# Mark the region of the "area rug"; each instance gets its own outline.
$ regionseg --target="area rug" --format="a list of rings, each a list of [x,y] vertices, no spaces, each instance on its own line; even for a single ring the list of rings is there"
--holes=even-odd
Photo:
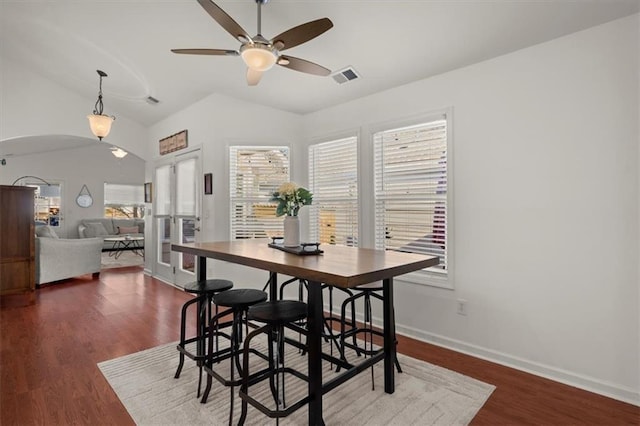
[[[134,266],[144,266],[144,261],[143,257],[137,254],[132,251],[123,251],[117,258],[114,256],[109,256],[109,254],[113,254],[113,252],[102,252],[101,261],[101,269],[106,269],[127,267]]]
[[[493,386],[449,370],[399,354],[403,373],[396,373],[396,391],[391,395],[384,392],[383,368],[381,362],[374,366],[375,386],[373,391],[370,370],[365,371],[323,396],[324,421],[328,425],[465,425],[470,422],[494,390]],[[179,358],[175,342],[97,364],[137,425],[225,425],[229,423],[230,391],[215,380],[207,404],[201,404],[197,398],[198,370],[194,362],[187,358],[180,379],[173,378]],[[286,353],[286,364],[306,373],[306,357],[292,349]],[[275,419],[270,419],[249,405],[246,425],[275,424]],[[286,398],[290,404],[306,392],[306,383],[286,383]],[[307,423],[308,408],[304,407],[279,422],[284,425],[303,425]],[[240,399],[236,393],[233,424],[236,424],[240,414]],[[323,363],[324,380],[329,380],[336,372]],[[252,388],[249,393],[255,397],[262,393],[272,400],[270,392]],[[255,372],[256,364],[262,362],[258,357],[250,357],[251,370]],[[229,361],[220,364],[221,374],[229,374]]]

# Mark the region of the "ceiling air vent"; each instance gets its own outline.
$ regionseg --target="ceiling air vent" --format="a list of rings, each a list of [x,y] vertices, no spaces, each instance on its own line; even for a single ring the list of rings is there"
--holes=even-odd
[[[360,76],[353,67],[348,67],[344,69],[336,72],[332,76],[337,83],[341,84],[360,78]]]

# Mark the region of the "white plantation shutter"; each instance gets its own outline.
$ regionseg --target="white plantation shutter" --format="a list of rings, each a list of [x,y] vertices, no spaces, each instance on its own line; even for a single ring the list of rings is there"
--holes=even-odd
[[[352,246],[358,246],[358,181],[357,136],[313,145],[309,148],[309,174],[310,190],[313,194],[313,202],[310,209],[310,238],[312,242]]]
[[[423,124],[378,132],[374,136],[374,157],[376,248],[405,251],[438,256],[441,264],[428,270],[446,275],[448,242],[447,235],[447,195],[448,191],[447,170],[447,121],[445,116]]]
[[[275,235],[282,235],[282,217],[275,217],[275,211],[277,203],[269,202],[272,193],[276,191],[282,183],[290,181],[289,147],[267,147],[233,146],[230,149],[230,197],[231,239],[263,238]]]

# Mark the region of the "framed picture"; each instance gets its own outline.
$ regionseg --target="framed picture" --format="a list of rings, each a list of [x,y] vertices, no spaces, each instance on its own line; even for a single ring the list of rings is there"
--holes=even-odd
[[[178,150],[186,148],[188,145],[188,132],[186,129],[182,131],[162,139],[159,142],[159,151],[160,155],[164,155]]]
[[[145,203],[152,203],[152,183],[150,182],[144,184],[144,199]]]
[[[204,174],[204,194],[209,195],[213,194],[212,193],[212,173],[208,173]]]

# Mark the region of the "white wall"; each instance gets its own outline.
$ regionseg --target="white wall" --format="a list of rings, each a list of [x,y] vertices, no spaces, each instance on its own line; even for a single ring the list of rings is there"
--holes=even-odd
[[[455,242],[455,291],[450,291],[397,282],[396,291],[398,331],[640,404],[640,368],[639,268],[640,258],[639,140],[638,21],[637,15],[518,52],[303,117],[220,96],[215,94],[147,129],[111,110],[118,117],[108,140],[148,160],[145,181],[152,181],[154,163],[159,160],[157,140],[188,128],[190,147],[202,147],[204,172],[214,173],[214,195],[204,197],[203,241],[229,238],[228,144],[291,144],[294,180],[306,184],[306,146],[309,141],[351,130],[360,131],[362,192],[371,195],[370,127],[446,107],[453,107]],[[0,141],[25,135],[62,134],[91,137],[86,118],[96,99],[84,99],[16,64],[1,60]],[[240,285],[262,286],[267,277],[239,268],[218,264],[209,269],[211,274],[229,276]],[[372,244],[371,200],[364,200],[362,240],[366,244]],[[455,299],[468,300],[468,317],[455,315]],[[82,169],[76,177],[90,175],[93,169]],[[5,165],[1,172],[14,176]],[[45,173],[55,179],[55,169]],[[68,193],[73,203],[76,189]]]
[[[25,136],[52,135],[68,135],[95,138],[90,130],[87,115],[92,113],[97,97],[97,85],[96,89],[96,97],[92,99],[84,98],[14,62],[0,58],[0,141]],[[119,113],[108,108],[108,99],[104,98],[106,114],[117,116],[108,137],[104,141],[118,146],[143,158],[146,152],[146,128]]]
[[[63,238],[78,238],[77,225],[80,219],[104,217],[104,183],[144,184],[144,161],[132,154],[128,155],[122,159],[115,158],[106,144],[93,144],[92,146],[9,158],[5,166],[0,166],[0,183],[9,185],[17,178],[27,175],[34,175],[42,178],[50,182],[58,182],[62,184],[62,220],[60,228],[56,228],[56,233]],[[85,184],[94,199],[93,205],[88,208],[82,208],[77,205],[75,199]]]
[[[200,241],[228,240],[230,236],[229,221],[230,214],[228,169],[229,145],[285,145],[291,147],[292,165],[292,174],[295,180],[298,172],[304,177],[304,168],[295,166],[305,163],[306,149],[303,144],[301,116],[215,94],[214,94],[151,127],[147,155],[150,160],[147,164],[147,182],[153,179],[155,163],[169,161],[174,157],[193,148],[200,148],[202,152],[202,173],[213,173],[213,195],[204,195],[202,201],[202,219]],[[236,275],[236,284],[263,287],[267,277],[263,274],[247,268],[235,267],[224,262],[216,263],[208,261],[210,276]],[[162,156],[159,155],[159,140],[185,129],[188,130],[188,149]]]
[[[638,19],[637,15],[475,65],[378,94],[303,117],[308,141],[356,127],[361,135],[362,192],[370,199],[372,193],[371,152],[371,126],[448,107],[453,107],[454,221],[455,291],[396,282],[398,331],[640,404],[638,260],[638,192]],[[364,200],[363,242],[371,244],[370,201]],[[456,315],[455,300],[467,299],[468,316]]]

